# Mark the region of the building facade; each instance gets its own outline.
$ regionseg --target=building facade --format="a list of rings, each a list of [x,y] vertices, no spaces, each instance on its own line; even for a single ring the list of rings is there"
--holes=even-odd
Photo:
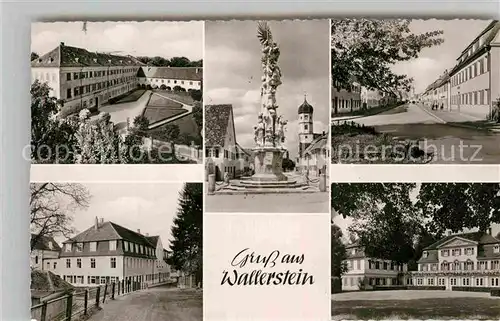
[[[398,264],[392,261],[373,258],[370,258],[365,255],[363,248],[358,241],[346,246],[347,256],[346,262],[348,270],[342,277],[342,290],[359,290],[363,288],[371,288],[375,286],[389,286],[406,285],[409,281],[405,275],[407,271],[407,264]]]
[[[332,109],[332,117],[341,116],[342,114],[351,113],[361,109],[362,105],[361,98],[361,85],[357,81],[353,80],[349,89],[341,89],[339,85],[335,81],[331,89]]]
[[[142,66],[137,73],[138,83],[142,88],[170,90],[175,90],[179,88],[184,91],[195,90],[202,90],[203,69],[200,67],[164,67]]]
[[[164,256],[163,251],[158,251],[162,244],[159,236],[155,236],[156,244],[152,241],[152,237],[142,235],[139,231],[135,232],[112,222],[105,222],[96,218],[94,225],[81,233],[63,243],[63,247],[60,253],[57,265],[53,272],[69,283],[75,286],[91,286],[124,280],[126,284],[135,281],[151,284],[169,277],[168,270],[163,263],[160,267],[158,262],[163,260]]]
[[[207,173],[214,174],[217,181],[223,180],[226,172],[231,178],[239,177],[244,171],[249,162],[248,162],[250,155],[237,145],[234,123],[233,109],[231,104],[222,104],[220,105],[205,105],[205,154],[207,166]]]
[[[500,38],[499,34],[500,26],[500,21],[494,20],[463,50],[457,59],[455,65],[448,74],[448,79],[446,84],[436,82],[430,85],[422,95],[422,99],[427,106],[433,103],[443,104],[449,107],[444,109],[463,113],[479,119],[487,119],[491,113],[494,105],[500,97]]]
[[[46,270],[50,271],[54,266],[54,262],[57,267],[57,262],[61,248],[53,238],[48,236],[40,236],[36,234],[31,234],[31,242],[34,242],[32,250],[30,254],[30,264],[32,269],[41,270]]]
[[[500,287],[500,240],[492,235],[491,236],[491,228],[487,233],[477,232],[452,235],[447,236],[424,249],[422,256],[418,262],[418,271],[411,272],[412,284],[418,286],[442,286],[449,290],[455,287]]]
[[[137,74],[142,63],[131,56],[122,56],[93,52],[80,48],[68,46],[61,42],[59,46],[31,62],[32,81],[38,80],[43,83],[47,83],[51,89],[51,95],[61,101],[66,114],[75,113],[82,109],[88,108],[97,110],[103,104],[114,98],[136,89],[138,85],[138,79]]]
[[[362,107],[369,109],[372,108],[377,107],[380,105],[382,96],[380,92],[377,90],[370,90],[364,87],[361,87],[361,91],[360,95]]]

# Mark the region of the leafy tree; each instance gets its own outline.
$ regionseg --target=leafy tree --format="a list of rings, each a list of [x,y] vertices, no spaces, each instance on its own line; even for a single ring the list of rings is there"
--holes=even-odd
[[[61,102],[49,95],[51,88],[45,83],[40,83],[37,79],[31,86],[30,92],[31,94],[31,160],[35,163],[74,163],[74,158],[73,147],[76,143],[76,139],[75,134],[78,127],[77,121],[72,118],[60,118]]]
[[[292,160],[288,158],[284,158],[282,161],[282,169],[285,171],[290,171],[294,170],[295,166],[295,164]]]
[[[201,102],[195,102],[194,107],[193,105],[192,115],[194,119],[198,129],[198,134],[200,134],[203,128],[203,107]]]
[[[202,236],[203,220],[203,189],[201,183],[186,183],[181,193],[179,200],[179,208],[171,229],[173,239],[170,245],[171,254],[167,261],[173,268],[191,275],[194,274],[197,282],[202,282],[203,246]]]
[[[32,61],[39,58],[39,55],[35,52],[31,52],[31,60],[29,61]]]
[[[191,66],[191,62],[188,58],[184,57],[174,57],[170,59],[170,66],[173,67],[189,67]]]
[[[332,223],[331,228],[331,277],[340,277],[347,272],[347,265],[345,261],[347,258],[347,253],[346,248],[342,240],[343,234],[341,229],[336,225]]]
[[[31,251],[40,238],[47,236],[51,237],[60,236],[70,237],[74,230],[71,225],[72,219],[71,212],[77,209],[87,208],[91,197],[87,189],[82,184],[52,183],[32,183],[30,186],[31,195],[30,200],[30,226],[31,232],[35,234],[35,237],[31,239]]]
[[[190,66],[193,67],[203,67],[203,60],[201,59],[202,60],[195,61],[191,61]]]
[[[443,43],[441,36],[444,32],[440,30],[417,34],[413,34],[410,29],[410,19],[386,19],[382,20],[362,19],[332,19],[331,24],[331,52],[332,78],[336,87],[350,90],[352,81],[356,80],[363,86],[372,90],[377,90],[398,96],[398,90],[409,91],[413,80],[405,75],[398,75],[393,72],[390,67],[398,62],[408,61],[417,58],[422,49],[431,47]]]
[[[191,90],[190,93],[191,98],[196,101],[201,102],[202,100],[202,91],[200,90]]]
[[[150,62],[153,66],[161,67],[162,66],[169,66],[169,60],[159,56],[156,56],[152,58]]]

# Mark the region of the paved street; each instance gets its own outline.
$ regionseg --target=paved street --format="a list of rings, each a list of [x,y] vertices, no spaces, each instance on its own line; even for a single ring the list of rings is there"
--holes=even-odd
[[[250,194],[220,195],[207,195],[205,203],[205,212],[231,212],[236,213],[240,212],[261,213],[326,213],[330,211],[329,196],[328,192],[319,192],[315,193],[264,194]]]
[[[129,118],[131,123],[136,116],[141,114],[146,106],[147,102],[148,102],[151,91],[147,90],[137,101],[122,103],[112,104],[104,106],[99,108],[99,112],[106,112],[110,114],[111,120],[114,124],[120,128],[124,128],[126,126],[127,118]]]
[[[176,288],[160,287],[156,287],[119,297],[115,300],[110,300],[106,302],[102,309],[92,316],[88,321],[158,321],[162,320],[175,321],[202,321],[203,304],[202,303],[202,292],[194,290],[180,290]]]
[[[433,163],[438,164],[454,163],[459,164],[495,164],[500,163],[500,134],[472,128],[459,127],[446,124],[451,121],[455,123],[477,121],[474,117],[456,112],[440,111],[432,111],[428,108],[418,105],[410,104],[401,109],[397,113],[390,111],[377,115],[355,119],[357,123],[375,127],[378,132],[385,133],[395,137],[407,139],[424,139],[420,146],[428,151],[433,151],[435,155]]]

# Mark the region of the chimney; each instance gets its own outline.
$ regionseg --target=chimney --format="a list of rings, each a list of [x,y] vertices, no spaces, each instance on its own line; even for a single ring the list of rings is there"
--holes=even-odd
[[[140,229],[137,229],[137,233],[140,234],[141,234],[141,233]]]
[[[95,220],[95,226],[94,227],[96,231],[98,228],[98,218],[96,215]]]
[[[104,222],[104,218],[100,218],[100,223],[103,224]]]
[[[491,227],[487,229],[487,233],[488,235],[492,235],[492,228]]]
[[[447,231],[447,236],[451,236],[452,235],[452,231],[450,230]]]

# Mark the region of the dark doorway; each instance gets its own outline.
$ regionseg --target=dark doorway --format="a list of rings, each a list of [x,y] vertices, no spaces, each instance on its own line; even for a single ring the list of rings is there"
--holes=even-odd
[[[99,104],[99,102],[98,97],[95,97],[95,106],[96,110],[98,110]]]
[[[216,165],[215,168],[215,175],[216,181],[221,181],[222,179],[221,171],[220,170],[219,166]]]
[[[338,97],[335,97],[334,100],[334,113],[337,114],[338,114]]]

